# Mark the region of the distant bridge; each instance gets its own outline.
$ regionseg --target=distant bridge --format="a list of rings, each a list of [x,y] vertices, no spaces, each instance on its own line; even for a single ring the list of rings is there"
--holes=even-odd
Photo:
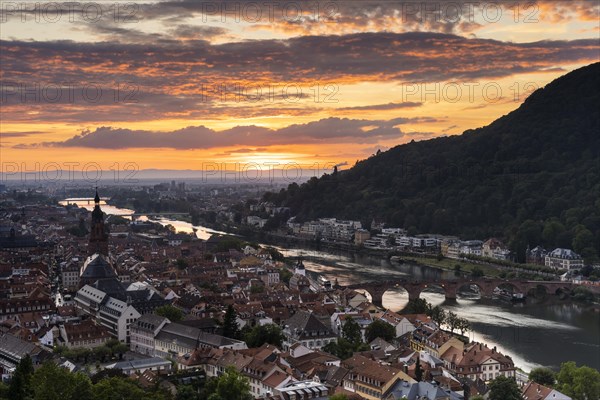
[[[150,217],[169,217],[184,216],[188,216],[191,214],[188,212],[149,212],[147,213],[139,213],[129,214],[126,216],[137,217],[143,217],[141,216]]]
[[[547,293],[557,294],[561,293],[569,293],[578,285],[571,282],[555,281],[537,281],[515,280],[488,278],[480,278],[476,279],[462,278],[464,279],[450,280],[446,281],[440,280],[427,280],[417,281],[406,279],[402,279],[378,282],[370,282],[360,283],[344,286],[346,288],[358,290],[362,289],[371,295],[371,301],[375,306],[383,307],[382,298],[385,292],[394,288],[402,288],[407,292],[410,300],[419,298],[421,292],[428,288],[442,289],[445,293],[446,299],[456,299],[458,291],[462,288],[472,285],[476,285],[479,289],[480,293],[482,297],[492,297],[495,288],[502,286],[511,286],[514,292],[518,292],[526,294],[539,286],[543,287]]]

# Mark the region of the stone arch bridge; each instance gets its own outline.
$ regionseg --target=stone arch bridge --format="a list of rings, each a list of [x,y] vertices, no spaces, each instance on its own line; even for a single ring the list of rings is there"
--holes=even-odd
[[[446,299],[456,299],[458,291],[462,288],[471,285],[476,285],[479,289],[480,293],[482,297],[492,297],[494,289],[500,286],[512,286],[514,292],[526,293],[540,286],[544,288],[548,294],[554,294],[560,292],[570,292],[576,285],[570,282],[554,281],[536,281],[516,280],[483,278],[475,279],[463,278],[465,279],[450,280],[446,281],[440,280],[428,280],[416,281],[405,279],[376,282],[371,282],[359,283],[346,286],[344,288],[367,291],[371,296],[372,303],[377,306],[382,307],[382,297],[387,290],[394,288],[402,288],[408,293],[409,301],[420,297],[421,292],[428,288],[433,288],[442,289],[445,293]]]

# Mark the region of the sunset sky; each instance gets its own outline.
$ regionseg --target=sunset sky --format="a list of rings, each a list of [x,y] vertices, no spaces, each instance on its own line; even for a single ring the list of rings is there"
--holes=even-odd
[[[401,143],[463,132],[489,123],[519,106],[531,91],[572,70],[600,60],[599,1],[478,2],[390,1],[227,1],[173,1],[70,3],[0,2],[1,99],[0,154],[2,163],[98,163],[104,169],[133,162],[141,169],[203,169],[207,163],[297,163],[303,166],[353,162]]]

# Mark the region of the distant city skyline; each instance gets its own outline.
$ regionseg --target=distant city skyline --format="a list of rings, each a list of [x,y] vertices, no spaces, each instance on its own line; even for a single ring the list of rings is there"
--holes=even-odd
[[[94,162],[107,171],[135,162],[137,169],[202,170],[212,163],[255,164],[265,170],[297,164],[306,169],[353,162],[402,143],[455,134],[487,124],[518,107],[531,91],[574,69],[600,60],[599,23],[600,7],[596,1],[552,1],[493,3],[419,1],[229,2],[154,1],[139,3],[117,2],[88,3],[2,3],[0,13],[1,86],[0,153],[3,163],[57,165]]]

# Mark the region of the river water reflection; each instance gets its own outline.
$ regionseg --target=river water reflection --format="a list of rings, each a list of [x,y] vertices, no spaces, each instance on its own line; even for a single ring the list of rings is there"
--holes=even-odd
[[[530,299],[524,304],[513,304],[491,299],[475,299],[465,296],[453,301],[447,301],[442,293],[423,292],[421,296],[434,305],[439,305],[471,321],[473,331],[469,334],[472,340],[482,341],[491,346],[497,346],[498,350],[511,356],[517,366],[527,371],[537,366],[546,366],[558,369],[561,362],[573,360],[600,370],[600,313],[594,312],[591,308],[570,302],[561,301],[556,296],[549,296],[543,299]],[[375,281],[383,281],[405,277],[421,279],[450,279],[454,277],[453,272],[412,264],[402,264],[366,255],[298,249],[279,248],[285,256],[303,257],[307,270],[317,272],[333,282],[336,278],[341,285]],[[405,307],[408,301],[408,294],[402,289],[390,289],[383,295],[383,306],[398,311]]]
[[[562,362],[571,360],[600,370],[600,314],[585,306],[559,300],[553,296],[542,299],[530,299],[524,304],[511,304],[496,300],[460,297],[455,301],[446,301],[443,294],[424,292],[420,295],[434,305],[440,305],[469,320],[473,329],[469,334],[472,340],[482,341],[513,358],[517,366],[527,371],[537,366],[546,366],[558,369]],[[287,257],[303,257],[307,270],[322,275],[333,282],[336,278],[341,285],[375,281],[383,281],[405,277],[421,279],[453,279],[453,272],[411,264],[400,264],[366,255],[277,247]],[[195,228],[198,238],[205,240],[213,233],[224,233],[200,226],[193,226],[189,223],[165,218],[154,220],[164,225],[173,225],[178,231],[192,233]],[[405,307],[409,296],[401,289],[391,289],[386,292],[383,298],[384,307],[397,311]],[[131,215],[134,211],[103,205],[103,210],[108,214]],[[91,210],[94,205],[83,201],[80,205]]]

